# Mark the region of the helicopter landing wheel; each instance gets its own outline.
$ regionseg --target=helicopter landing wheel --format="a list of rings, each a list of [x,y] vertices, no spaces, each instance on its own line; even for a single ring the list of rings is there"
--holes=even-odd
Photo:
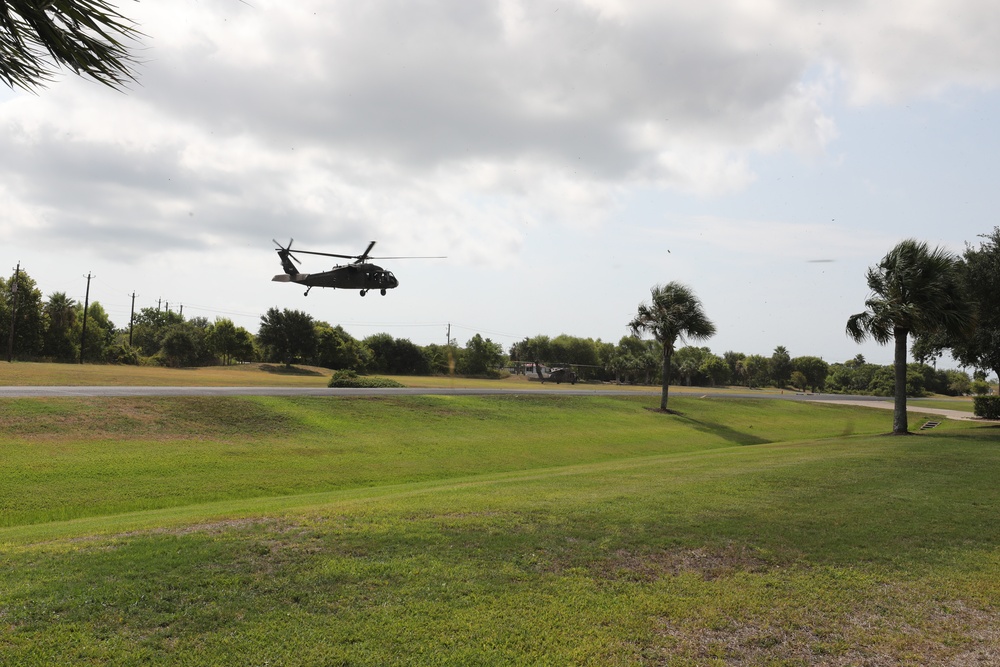
[[[366,295],[367,291],[368,290],[361,290],[360,292],[360,296],[363,297]]]
[[[380,292],[382,296],[385,296],[387,292],[386,293],[386,289],[381,289]]]

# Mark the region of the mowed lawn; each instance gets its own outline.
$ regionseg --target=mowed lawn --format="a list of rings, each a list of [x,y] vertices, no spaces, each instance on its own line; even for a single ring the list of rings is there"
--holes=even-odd
[[[653,412],[651,397],[432,396],[371,399],[210,398],[12,399],[0,401],[0,664],[607,665],[801,665],[992,664],[1000,660],[1000,490],[1000,430],[952,420],[914,437],[887,437],[892,415],[878,408],[675,396],[676,416]]]

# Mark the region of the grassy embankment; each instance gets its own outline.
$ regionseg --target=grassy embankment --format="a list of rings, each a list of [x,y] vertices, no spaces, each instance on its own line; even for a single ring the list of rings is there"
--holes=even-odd
[[[996,428],[951,421],[917,437],[886,437],[890,415],[870,408],[675,396],[679,417],[651,412],[649,397],[500,396],[357,399],[216,398],[14,399],[0,400],[0,457],[5,480],[0,490],[0,664],[596,664],[988,664],[1000,657],[1000,488],[1000,439]]]
[[[290,370],[279,364],[251,364],[227,366],[174,369],[165,367],[91,364],[19,363],[0,363],[0,386],[293,386],[311,387],[325,386],[332,373],[329,369],[293,366]]]
[[[324,387],[333,373],[330,369],[298,365],[288,368],[280,364],[245,364],[241,365],[176,369],[157,367],[19,362],[11,364],[0,363],[0,386],[247,386]],[[455,387],[472,388],[559,389],[601,387],[605,385],[580,383],[575,385],[536,382],[522,376],[513,376],[500,380],[437,376],[388,376],[409,387],[426,388],[442,388]],[[746,390],[742,388],[720,389],[672,386],[670,392],[689,393],[723,393]],[[640,392],[658,391],[658,386],[614,386],[619,389]]]

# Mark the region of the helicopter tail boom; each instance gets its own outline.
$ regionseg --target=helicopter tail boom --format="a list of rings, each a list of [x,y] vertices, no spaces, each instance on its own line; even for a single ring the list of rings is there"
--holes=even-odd
[[[310,274],[298,273],[294,275],[284,274],[278,274],[273,277],[271,281],[280,282],[300,282],[306,279]]]

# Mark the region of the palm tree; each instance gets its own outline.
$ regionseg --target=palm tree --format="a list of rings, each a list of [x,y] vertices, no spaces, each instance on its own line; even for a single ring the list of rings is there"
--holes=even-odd
[[[662,388],[660,410],[667,411],[667,406],[671,367],[671,360],[677,339],[705,340],[715,334],[715,326],[705,315],[700,301],[689,287],[678,282],[671,282],[664,285],[655,285],[651,290],[651,302],[640,304],[635,318],[628,325],[635,336],[648,330],[662,345]]]
[[[882,345],[894,340],[895,397],[893,427],[893,434],[908,434],[906,407],[907,337],[911,334],[928,334],[940,331],[959,333],[968,329],[973,323],[971,308],[963,293],[959,278],[957,257],[941,247],[930,250],[926,243],[908,239],[899,243],[874,267],[870,267],[867,274],[867,283],[871,291],[865,311],[851,316],[846,325],[847,334],[859,343],[871,338]]]
[[[61,361],[67,361],[73,359],[76,353],[71,338],[71,332],[76,322],[76,303],[74,299],[70,298],[63,292],[54,292],[48,298],[43,310],[46,320],[46,325],[43,349],[45,354]]]
[[[0,79],[10,87],[33,89],[52,79],[53,64],[70,68],[77,73],[114,88],[120,88],[135,78],[131,70],[136,61],[127,49],[126,42],[134,42],[140,35],[133,23],[118,12],[109,0],[61,0],[57,2],[40,2],[36,0],[4,0],[0,5]]]

